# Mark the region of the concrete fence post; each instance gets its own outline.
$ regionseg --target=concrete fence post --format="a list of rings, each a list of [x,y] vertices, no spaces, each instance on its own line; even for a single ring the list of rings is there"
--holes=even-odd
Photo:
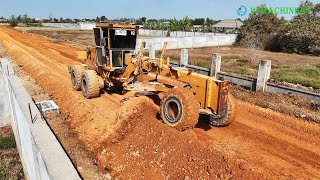
[[[220,72],[221,66],[221,57],[219,53],[214,53],[212,56],[212,60],[210,72],[210,76],[213,76],[217,78],[218,73]]]
[[[188,65],[188,50],[187,49],[183,49],[181,50],[180,63],[180,67],[186,67],[184,66]]]
[[[259,64],[258,74],[256,84],[256,91],[262,90],[260,91],[265,91],[266,89],[267,82],[270,77],[271,65],[271,61],[269,60],[261,60]]]
[[[154,58],[155,58],[155,50],[154,46],[150,44],[149,47],[149,57]]]

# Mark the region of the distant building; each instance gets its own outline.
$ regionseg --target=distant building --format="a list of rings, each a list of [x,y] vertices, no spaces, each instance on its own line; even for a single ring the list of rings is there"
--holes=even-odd
[[[199,31],[203,31],[205,26],[201,25],[193,25],[192,31],[196,31],[195,32]]]
[[[2,18],[0,18],[0,23],[8,23],[9,22],[8,19]]]
[[[211,26],[214,32],[229,33],[238,33],[240,29],[243,24],[240,20],[236,19],[225,19],[227,20],[223,20],[212,26]]]

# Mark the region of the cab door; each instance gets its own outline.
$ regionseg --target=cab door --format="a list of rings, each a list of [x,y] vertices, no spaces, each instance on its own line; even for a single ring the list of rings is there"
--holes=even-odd
[[[97,28],[94,28],[94,32],[96,49],[96,64],[99,66],[105,66],[106,64],[106,54],[104,42],[103,31],[101,27]]]

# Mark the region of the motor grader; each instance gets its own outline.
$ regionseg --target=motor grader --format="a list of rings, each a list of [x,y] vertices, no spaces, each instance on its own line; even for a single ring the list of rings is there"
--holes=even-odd
[[[135,25],[128,25],[108,23],[103,23],[95,25],[94,32],[95,47],[88,57],[83,52],[79,52],[79,56],[82,53],[83,60],[81,65],[70,66],[69,69],[73,89],[81,91],[84,97],[89,99],[99,97],[101,90],[107,90],[114,89],[123,94],[125,100],[140,96],[147,96],[153,99],[155,103],[160,106],[160,116],[161,120],[170,126],[178,129],[183,130],[193,127],[198,123],[199,114],[204,114],[209,120],[211,125],[218,126],[226,126],[231,123],[234,118],[232,111],[234,107],[231,98],[228,94],[229,83],[215,78],[195,73],[191,70],[184,67],[174,67],[170,66],[170,58],[165,58],[166,43],[164,43],[163,49],[159,58],[144,57],[143,51],[146,43],[141,43],[139,50],[136,49],[136,45],[139,27]]]

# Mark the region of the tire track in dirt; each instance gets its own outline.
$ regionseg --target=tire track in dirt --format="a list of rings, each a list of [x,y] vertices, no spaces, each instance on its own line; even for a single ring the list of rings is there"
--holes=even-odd
[[[309,123],[238,101],[238,113],[235,122],[224,128],[210,128],[202,123],[201,128],[196,128],[192,131],[183,133],[176,132],[161,124],[154,122],[155,118],[147,117],[139,113],[130,119],[127,123],[133,123],[137,121],[146,128],[146,132],[140,132],[144,129],[140,127],[127,134],[120,142],[106,143],[107,136],[119,125],[117,121],[120,115],[116,113],[120,106],[119,101],[122,97],[118,95],[103,94],[100,98],[87,100],[83,98],[81,92],[76,92],[72,90],[66,66],[78,63],[69,58],[75,56],[75,49],[59,44],[52,43],[48,40],[15,31],[1,26],[0,31],[0,41],[14,59],[20,63],[23,67],[44,89],[57,103],[63,111],[71,116],[72,121],[70,126],[78,135],[80,140],[84,142],[89,150],[103,149],[102,145],[107,143],[108,152],[114,152],[119,156],[106,158],[101,156],[105,151],[97,152],[102,160],[110,161],[107,167],[114,171],[116,176],[119,172],[132,174],[136,178],[148,171],[152,178],[152,172],[159,174],[170,173],[172,178],[177,177],[183,178],[184,173],[170,170],[159,165],[148,170],[148,159],[144,156],[143,162],[139,161],[138,155],[133,153],[134,157],[127,151],[133,148],[140,149],[134,145],[140,144],[151,149],[153,143],[159,143],[157,138],[164,138],[168,145],[163,147],[177,147],[182,153],[205,159],[215,170],[222,171],[218,167],[222,168],[223,173],[231,173],[226,176],[220,176],[222,172],[214,173],[208,173],[205,166],[196,169],[198,161],[191,164],[194,166],[185,173],[194,173],[195,177],[219,178],[224,177],[246,178],[253,177],[286,178],[319,178],[320,141],[319,134],[320,130],[319,125]],[[180,158],[182,162],[189,162],[190,157],[186,157],[182,154],[177,155],[169,151],[171,159],[166,160],[171,163],[176,163],[174,158]],[[213,151],[209,151],[212,157],[204,156],[192,150],[193,149],[208,151],[210,147]],[[166,139],[170,133],[175,134],[178,139],[174,141]],[[186,145],[182,142],[189,139],[196,141],[191,145]],[[136,177],[130,170],[137,170]],[[150,131],[154,127],[163,129]],[[152,121],[152,125],[146,124],[147,121]],[[150,152],[145,152],[147,156],[151,156]],[[193,137],[195,132],[197,141]],[[141,163],[146,165],[140,168]],[[142,106],[141,110],[148,108]],[[152,132],[161,134],[157,136]],[[186,165],[181,165],[182,170]],[[147,138],[150,142],[144,142]],[[122,166],[116,163],[124,163]],[[140,140],[138,144],[136,140]]]
[[[99,128],[100,126],[113,127],[115,123],[116,115],[113,111],[117,108],[120,104],[114,96],[106,94],[102,95],[106,98],[87,100],[83,98],[81,92],[73,91],[70,84],[70,79],[67,70],[67,65],[77,64],[77,62],[53,52],[45,49],[40,43],[45,40],[5,28],[1,28],[0,35],[0,40],[1,42],[13,59],[17,60],[35,79],[53,99],[57,102],[61,109],[62,109],[74,119],[70,125],[80,135],[79,139],[86,141],[89,150],[99,146],[99,145],[104,139],[104,135],[108,135],[110,132],[106,129]],[[78,110],[80,106],[83,109],[90,109],[90,112]],[[108,113],[108,116],[104,116],[101,112]],[[97,123],[90,123],[94,118]],[[111,106],[112,108],[105,109],[102,107],[108,107]],[[53,42],[50,46],[56,46]],[[107,99],[113,99],[112,101],[108,101]],[[64,91],[62,93],[56,91]]]

